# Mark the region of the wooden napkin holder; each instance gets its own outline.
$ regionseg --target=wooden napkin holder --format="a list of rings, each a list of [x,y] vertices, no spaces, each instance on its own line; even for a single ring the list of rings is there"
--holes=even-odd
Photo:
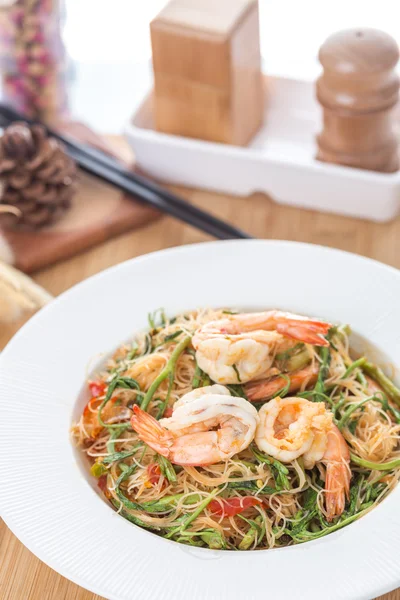
[[[246,145],[262,124],[264,107],[259,35],[259,17],[257,0],[172,0],[151,23],[151,34],[155,85],[154,108],[156,127],[160,132],[237,145]]]

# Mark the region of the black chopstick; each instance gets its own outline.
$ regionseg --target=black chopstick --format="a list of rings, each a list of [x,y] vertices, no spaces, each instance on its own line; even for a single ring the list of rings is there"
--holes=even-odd
[[[50,135],[62,142],[66,147],[68,154],[74,159],[81,169],[114,185],[123,191],[135,196],[138,200],[178,219],[219,239],[247,239],[252,237],[239,229],[198,208],[144,177],[131,172],[115,159],[97,149],[78,143],[40,123]],[[21,120],[33,124],[38,122],[26,117],[8,105],[0,104],[0,117],[8,123]]]

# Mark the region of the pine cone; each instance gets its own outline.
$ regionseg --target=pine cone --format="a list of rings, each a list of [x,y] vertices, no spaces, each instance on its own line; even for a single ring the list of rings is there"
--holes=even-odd
[[[8,127],[0,139],[0,178],[1,186],[0,205],[16,207],[20,212],[20,218],[13,214],[6,214],[0,211],[0,224],[26,230],[32,230],[56,222],[70,206],[72,197],[76,190],[77,171],[75,163],[66,153],[62,144],[53,138],[48,138],[44,128],[38,125],[31,126],[23,122],[15,122]]]

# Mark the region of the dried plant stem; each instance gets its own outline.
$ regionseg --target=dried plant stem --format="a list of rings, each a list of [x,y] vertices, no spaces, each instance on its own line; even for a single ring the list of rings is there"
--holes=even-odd
[[[30,278],[21,272],[0,260],[0,295],[1,299],[0,308],[0,321],[10,321],[19,317],[22,312],[37,310],[52,300],[52,296]]]

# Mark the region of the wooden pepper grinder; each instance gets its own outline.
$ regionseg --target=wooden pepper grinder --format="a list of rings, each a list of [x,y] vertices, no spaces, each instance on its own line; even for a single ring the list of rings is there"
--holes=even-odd
[[[393,108],[398,101],[400,81],[394,70],[399,58],[399,49],[394,39],[382,31],[371,29],[352,29],[339,32],[329,37],[322,46],[319,53],[319,58],[324,70],[317,82],[317,97],[323,108],[323,130],[317,137],[318,148],[317,159],[323,161],[382,172],[393,172],[399,169],[398,145],[393,120]]]

